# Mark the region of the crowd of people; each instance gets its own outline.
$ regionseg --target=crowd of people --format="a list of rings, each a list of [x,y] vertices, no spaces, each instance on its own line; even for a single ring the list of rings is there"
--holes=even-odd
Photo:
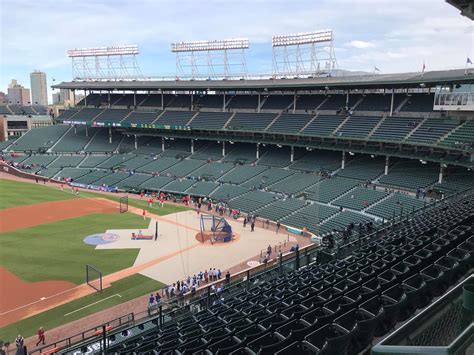
[[[176,281],[176,282],[164,288],[164,293],[167,300],[177,299],[179,303],[183,302],[185,296],[190,295],[194,297],[199,287],[207,284],[211,284],[211,291],[218,291],[214,282],[222,280],[224,277],[224,283],[218,287],[221,288],[230,283],[231,274],[228,270],[225,275],[225,277],[220,269],[213,268],[209,268],[209,270],[201,271],[191,277],[190,275],[185,279]],[[160,304],[162,297],[157,291],[156,295],[150,294],[148,301],[148,307],[151,308]]]

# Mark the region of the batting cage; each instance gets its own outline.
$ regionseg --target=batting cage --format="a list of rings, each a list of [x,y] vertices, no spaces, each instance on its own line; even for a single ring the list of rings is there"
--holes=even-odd
[[[122,196],[119,201],[120,203],[120,213],[124,213],[128,211],[128,196]]]
[[[211,215],[201,214],[200,219],[200,230],[201,242],[204,243],[208,241],[212,244],[217,243],[223,243],[232,241],[233,237],[232,228],[230,224],[222,217],[218,217]]]
[[[87,264],[86,265],[86,283],[93,288],[98,292],[102,292],[102,272],[97,268],[91,265]]]

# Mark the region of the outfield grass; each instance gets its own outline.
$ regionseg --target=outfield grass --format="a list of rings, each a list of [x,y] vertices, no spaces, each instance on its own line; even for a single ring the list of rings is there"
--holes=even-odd
[[[105,289],[102,293],[92,294],[60,306],[0,329],[0,340],[14,342],[16,335],[21,333],[25,338],[35,334],[40,325],[46,329],[46,340],[48,330],[81,318],[127,301],[143,296],[143,303],[147,304],[148,297],[146,295],[163,287],[163,284],[140,274],[136,274],[113,283],[109,288]],[[91,306],[87,306],[101,300],[105,300]],[[91,328],[96,325],[91,323]],[[118,294],[122,297],[113,296]],[[67,313],[74,312],[70,314]]]
[[[108,229],[146,229],[149,224],[149,219],[145,220],[140,216],[130,213],[120,214],[93,214],[17,230],[0,234],[1,264],[16,275],[24,280],[29,282],[51,280],[64,280],[79,284],[84,283],[85,273],[85,264],[92,264],[101,270],[104,275],[132,266],[140,249],[125,249],[107,250],[95,249],[95,246],[86,244],[82,241],[86,236],[104,232]]]
[[[0,179],[0,209],[10,208],[23,205],[28,205],[52,201],[73,199],[74,198],[78,198],[71,194],[67,194],[57,189],[53,189],[47,185],[27,183],[23,182]]]

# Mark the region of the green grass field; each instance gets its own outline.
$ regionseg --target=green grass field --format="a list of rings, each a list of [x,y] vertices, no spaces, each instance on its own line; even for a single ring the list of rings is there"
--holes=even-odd
[[[130,213],[120,214],[93,214],[17,230],[0,234],[1,264],[20,278],[29,282],[51,280],[64,280],[79,284],[84,283],[85,273],[85,264],[92,264],[101,270],[104,275],[132,266],[138,254],[139,249],[96,250],[94,246],[83,243],[84,237],[97,233],[102,233],[109,229],[130,229],[134,228],[143,229],[148,228],[149,220],[144,220],[140,216]]]
[[[24,280],[30,282],[50,280],[64,280],[79,284],[84,283],[85,273],[84,269],[86,263],[97,266],[105,275],[133,265],[139,249],[96,250],[94,246],[84,244],[83,239],[88,235],[104,232],[108,229],[146,228],[149,223],[148,219],[144,221],[141,216],[130,213],[116,214],[93,214],[17,230],[0,234],[0,264]],[[90,295],[0,329],[0,340],[12,342],[19,332],[26,337],[34,335],[40,325],[50,329],[157,290],[164,284],[141,275],[137,274],[114,283],[100,294]],[[79,198],[53,185],[41,185],[0,179],[0,209],[43,202]],[[186,207],[170,205],[166,205],[162,208],[149,208],[146,202],[129,198],[129,205],[144,208],[155,214],[162,215],[186,210]],[[80,192],[81,198],[106,198],[116,201],[123,195],[109,195],[90,192]],[[118,294],[122,297],[112,296]]]
[[[52,201],[73,199],[74,198],[78,198],[71,194],[67,194],[57,189],[53,189],[47,185],[26,183],[8,180],[0,179],[0,209],[9,208],[24,205],[28,205]]]
[[[17,334],[22,334],[25,338],[34,335],[39,326],[43,326],[46,331],[67,323],[130,300],[143,296],[143,303],[147,303],[147,295],[161,288],[163,284],[142,275],[137,274],[113,283],[111,287],[105,289],[102,293],[92,294],[21,321],[0,329],[0,340],[13,342]],[[91,328],[95,325],[91,324]]]

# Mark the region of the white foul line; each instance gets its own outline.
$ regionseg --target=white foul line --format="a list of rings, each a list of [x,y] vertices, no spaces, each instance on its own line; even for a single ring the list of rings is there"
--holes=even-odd
[[[92,306],[106,300],[117,296],[121,298],[122,296],[118,294],[115,294],[101,300],[97,301],[85,306],[68,313],[64,314],[64,316],[67,316],[74,313],[84,309],[88,307]]]

